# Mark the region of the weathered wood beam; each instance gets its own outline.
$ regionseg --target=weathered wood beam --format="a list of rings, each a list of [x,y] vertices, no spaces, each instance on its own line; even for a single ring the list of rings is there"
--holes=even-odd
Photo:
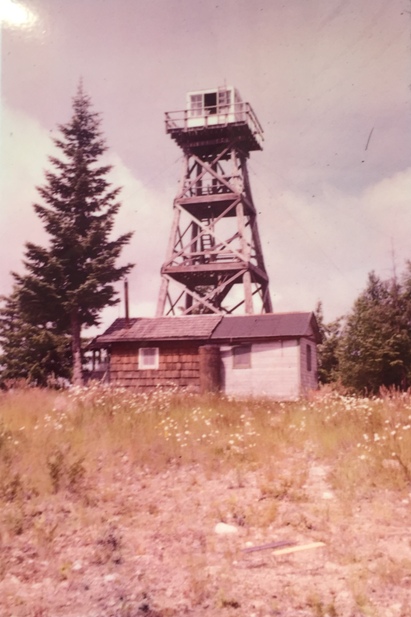
[[[202,179],[206,174],[209,170],[207,164],[203,161],[197,156],[192,153],[189,155],[193,160],[193,162],[203,168],[202,172],[198,175],[193,178],[188,180],[185,185],[185,192],[192,189],[198,181],[202,180]],[[219,153],[211,163],[212,164],[216,163],[224,156],[229,152],[229,146]],[[193,172],[196,166],[193,164],[192,170]]]
[[[212,313],[220,314],[220,310],[212,304],[205,300],[198,294],[192,290],[189,289],[185,286],[174,279],[172,279],[168,275],[164,275],[171,281],[172,280],[178,285],[182,286],[183,290],[179,298],[180,299],[186,293],[190,294],[195,300],[201,304],[207,307]],[[187,314],[194,309],[194,305],[188,310],[183,312],[182,314]],[[173,305],[173,310],[176,305],[177,300]]]
[[[242,259],[242,255],[229,246],[226,241],[221,240],[217,235],[214,230],[211,229],[209,225],[205,224],[190,213],[188,211],[187,213],[191,218],[201,229],[201,231],[197,237],[200,237],[205,234],[211,234],[215,241],[219,243],[219,246],[223,246],[238,257],[240,259]],[[191,242],[183,247],[180,251],[174,252],[169,260],[165,262],[165,266],[171,265],[175,260],[184,255],[188,247],[189,249]],[[225,216],[228,211],[235,208],[237,204],[237,201],[235,201],[218,217],[213,221],[214,226]],[[183,235],[183,237],[189,228],[190,230],[190,225],[188,225]],[[179,207],[178,205],[175,207]]]

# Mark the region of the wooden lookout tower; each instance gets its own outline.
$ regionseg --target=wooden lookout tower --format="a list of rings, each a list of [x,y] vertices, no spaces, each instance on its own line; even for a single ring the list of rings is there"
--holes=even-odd
[[[247,314],[272,312],[268,277],[264,263],[257,223],[257,214],[252,197],[247,168],[247,160],[251,151],[262,149],[263,132],[258,120],[249,103],[243,102],[235,88],[225,86],[218,89],[188,92],[186,110],[165,113],[166,131],[184,152],[183,172],[177,195],[174,200],[174,215],[166,258],[161,269],[162,279],[156,316],[207,313],[228,314],[241,311]]]

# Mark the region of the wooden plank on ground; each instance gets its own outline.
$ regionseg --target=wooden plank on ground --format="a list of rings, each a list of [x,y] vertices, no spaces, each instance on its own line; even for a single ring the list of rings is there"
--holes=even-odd
[[[257,546],[248,547],[242,550],[242,552],[247,553],[255,552],[263,550],[272,549],[275,555],[279,555],[288,554],[301,551],[308,550],[325,546],[325,542],[313,542],[302,545],[298,545],[294,542],[286,541],[279,541]]]

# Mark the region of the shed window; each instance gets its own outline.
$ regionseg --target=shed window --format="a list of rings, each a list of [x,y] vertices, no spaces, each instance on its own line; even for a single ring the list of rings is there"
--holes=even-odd
[[[159,348],[153,347],[148,347],[144,348],[140,348],[138,358],[138,368],[141,370],[154,369],[158,369],[159,365]]]
[[[241,345],[233,347],[233,368],[238,369],[251,368],[251,344]]]
[[[307,371],[309,371],[309,373],[312,369],[312,353],[311,346],[307,344],[306,349],[306,363]]]

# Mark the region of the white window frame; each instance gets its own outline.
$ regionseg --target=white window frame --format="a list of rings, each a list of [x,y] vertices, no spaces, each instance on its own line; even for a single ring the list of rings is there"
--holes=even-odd
[[[231,89],[218,89],[218,95],[217,99],[218,113],[221,114],[227,113],[230,111],[231,103]]]
[[[232,368],[235,370],[241,370],[248,369],[252,367],[252,345],[245,343],[243,344],[235,345],[232,349]],[[236,350],[243,349],[247,348],[248,355],[247,356],[247,363],[238,363],[238,359],[241,358],[241,355],[237,356],[236,354]]]
[[[203,115],[204,111],[203,94],[201,93],[190,94],[190,117],[200,117]]]
[[[158,370],[159,366],[159,347],[141,347],[138,351],[138,370]],[[151,362],[147,362],[148,358],[153,360]],[[149,354],[146,352],[151,352]]]

